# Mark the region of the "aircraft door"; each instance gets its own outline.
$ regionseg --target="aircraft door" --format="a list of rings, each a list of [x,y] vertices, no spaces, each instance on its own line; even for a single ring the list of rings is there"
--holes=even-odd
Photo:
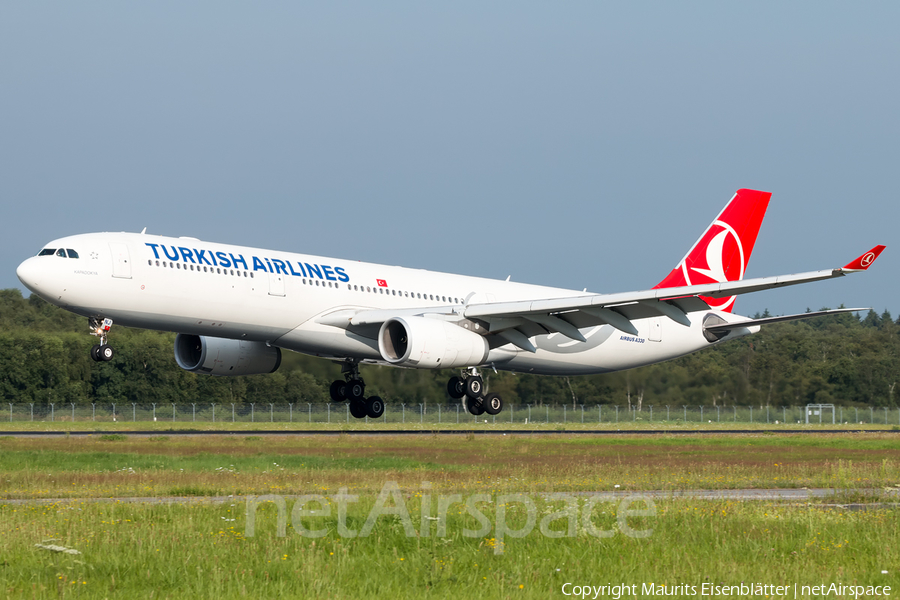
[[[132,275],[130,259],[128,248],[126,244],[118,242],[109,242],[112,258],[112,264],[113,268],[112,273],[112,277],[130,279]]]
[[[269,295],[278,296],[285,296],[285,283],[283,274],[279,273],[269,273]]]
[[[661,318],[658,317],[649,319],[649,325],[648,340],[654,342],[661,342]]]

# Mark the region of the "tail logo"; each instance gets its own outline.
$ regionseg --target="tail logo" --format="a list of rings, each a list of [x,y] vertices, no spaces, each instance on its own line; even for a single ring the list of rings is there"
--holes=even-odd
[[[756,190],[740,189],[693,246],[682,260],[655,288],[704,285],[721,286],[727,283],[742,280],[760,228],[771,194]],[[714,309],[729,312],[733,309],[735,297],[720,298],[702,295],[697,296]],[[711,291],[715,295],[725,292]]]
[[[698,244],[698,250],[706,244],[705,253],[706,267],[702,267],[700,252],[693,253],[682,263],[681,268],[686,284],[693,285],[708,283],[722,283],[743,279],[746,262],[742,241],[733,227],[721,220],[715,220]],[[711,303],[712,298],[706,299],[712,308],[722,310],[728,308],[734,301],[735,297],[728,297],[717,303]]]
[[[876,257],[875,253],[870,251],[866,254],[860,259],[860,263],[862,267],[866,268],[874,261]]]

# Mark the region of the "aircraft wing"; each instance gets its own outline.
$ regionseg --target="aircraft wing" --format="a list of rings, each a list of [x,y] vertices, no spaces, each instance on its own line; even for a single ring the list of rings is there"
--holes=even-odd
[[[686,313],[710,309],[699,296],[721,298],[781,287],[830,279],[865,270],[871,265],[885,247],[880,245],[840,268],[771,277],[609,294],[589,294],[562,298],[471,304],[462,307],[456,306],[393,310],[389,309],[366,310],[350,314],[334,315],[326,324],[362,326],[379,324],[395,316],[433,314],[453,315],[486,323],[489,332],[518,347],[531,352],[537,351],[528,337],[556,332],[578,341],[585,341],[578,329],[607,324],[632,335],[638,335],[632,319],[663,316],[685,326],[691,325]],[[777,321],[766,319],[744,322],[739,326],[751,326]],[[806,313],[791,318],[806,318],[817,315]]]

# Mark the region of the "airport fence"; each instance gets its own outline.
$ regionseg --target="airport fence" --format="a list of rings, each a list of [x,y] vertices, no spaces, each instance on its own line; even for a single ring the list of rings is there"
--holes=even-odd
[[[673,406],[645,405],[639,410],[634,407],[604,404],[548,405],[506,405],[500,415],[470,415],[461,403],[442,404],[418,403],[414,404],[388,404],[382,417],[376,420],[366,418],[365,422],[419,425],[446,425],[474,423],[554,425],[597,424],[603,425],[668,423],[673,424],[759,424],[778,425],[817,424],[875,424],[900,426],[900,409],[884,407],[840,407],[828,408],[757,406]],[[6,415],[0,414],[0,421],[17,422],[94,422],[259,423],[333,424],[356,422],[349,412],[349,403],[304,403],[300,404],[256,403],[213,404],[200,402],[171,404],[113,403],[78,404],[70,403],[35,404],[7,403]]]

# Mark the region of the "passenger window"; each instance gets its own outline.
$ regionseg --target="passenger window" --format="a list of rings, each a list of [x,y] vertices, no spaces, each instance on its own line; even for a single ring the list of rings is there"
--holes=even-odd
[[[79,257],[78,253],[73,249],[66,249],[69,258],[71,258],[78,259]]]
[[[56,249],[45,248],[47,249],[43,249],[39,252],[38,256],[42,256],[53,255],[56,253]]]

